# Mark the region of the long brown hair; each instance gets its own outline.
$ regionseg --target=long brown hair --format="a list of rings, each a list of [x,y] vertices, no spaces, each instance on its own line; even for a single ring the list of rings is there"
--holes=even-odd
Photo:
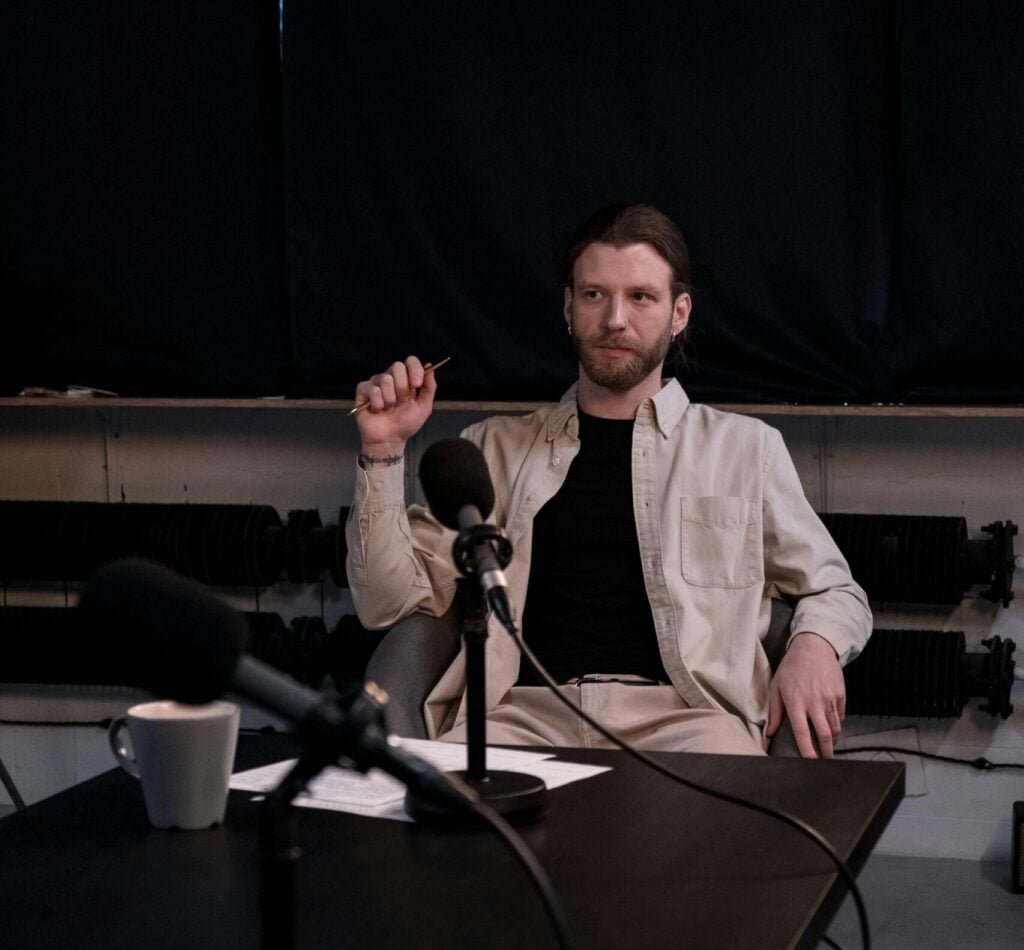
[[[562,275],[564,285],[573,290],[575,263],[584,250],[593,243],[604,243],[620,248],[634,244],[648,244],[669,264],[673,279],[671,290],[674,301],[681,293],[690,291],[691,270],[689,253],[684,238],[677,226],[665,215],[653,206],[645,204],[615,204],[602,209],[585,222],[573,236],[563,257]]]

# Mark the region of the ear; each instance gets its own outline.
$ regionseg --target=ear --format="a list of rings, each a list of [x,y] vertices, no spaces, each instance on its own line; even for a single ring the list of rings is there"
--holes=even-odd
[[[692,307],[692,299],[689,294],[684,292],[676,298],[673,309],[672,324],[672,334],[674,338],[685,329],[688,323]]]
[[[573,290],[567,285],[564,289],[564,299],[563,314],[567,325],[571,330],[572,318],[572,310]]]

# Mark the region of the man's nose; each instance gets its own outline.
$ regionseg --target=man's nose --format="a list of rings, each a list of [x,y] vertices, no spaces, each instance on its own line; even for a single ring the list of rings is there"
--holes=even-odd
[[[612,297],[609,302],[607,319],[609,329],[618,330],[625,329],[628,324],[628,319],[627,304],[625,300],[619,297]]]

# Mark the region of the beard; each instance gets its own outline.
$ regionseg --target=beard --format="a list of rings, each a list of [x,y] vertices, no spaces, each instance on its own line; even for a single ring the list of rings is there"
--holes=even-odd
[[[672,339],[671,325],[667,322],[664,333],[648,347],[640,347],[635,343],[628,343],[613,334],[591,338],[581,337],[573,326],[572,341],[581,366],[587,377],[594,383],[612,392],[619,393],[627,392],[645,380],[655,371],[659,371],[667,355]],[[621,359],[613,359],[604,354],[601,347],[619,346],[631,350],[632,356]]]

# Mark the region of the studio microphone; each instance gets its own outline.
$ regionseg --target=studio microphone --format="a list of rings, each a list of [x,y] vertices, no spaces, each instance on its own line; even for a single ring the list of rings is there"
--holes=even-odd
[[[422,795],[461,808],[469,808],[466,791],[428,763],[392,745],[379,713],[386,696],[370,683],[343,706],[339,694],[311,690],[244,652],[248,631],[243,617],[210,591],[153,562],[139,558],[125,558],[102,567],[88,582],[77,609],[82,635],[94,639],[130,673],[131,685],[143,687],[162,697],[193,704],[209,702],[231,690],[294,724],[299,741],[326,754],[329,761],[344,756],[364,770],[374,766],[392,775]]]
[[[484,456],[476,444],[460,438],[441,440],[432,444],[424,454],[420,464],[419,475],[429,509],[441,524],[453,530],[470,533],[472,570],[477,575],[491,609],[507,629],[515,635],[515,615],[505,575],[491,538],[500,537],[498,530],[484,523],[494,509],[495,493]]]

